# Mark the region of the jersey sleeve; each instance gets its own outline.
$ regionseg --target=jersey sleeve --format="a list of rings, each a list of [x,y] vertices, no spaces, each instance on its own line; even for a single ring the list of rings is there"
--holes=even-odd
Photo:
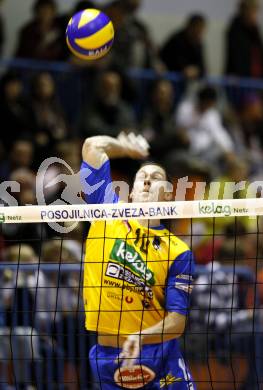
[[[110,162],[108,159],[101,167],[95,168],[91,166],[85,162],[82,162],[80,173],[80,177],[82,190],[84,194],[85,202],[91,204],[114,203],[118,203],[118,198],[115,192],[113,191],[111,174],[110,167]]]
[[[194,270],[195,266],[193,253],[189,250],[188,250],[177,257],[174,261],[169,270],[168,275],[165,291],[165,307],[168,312],[177,312],[186,316],[189,308],[190,296],[193,286],[193,278]]]

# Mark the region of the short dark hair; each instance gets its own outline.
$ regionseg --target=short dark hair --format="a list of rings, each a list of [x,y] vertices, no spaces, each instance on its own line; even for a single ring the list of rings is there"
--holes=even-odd
[[[77,2],[74,8],[74,13],[76,13],[89,8],[95,8],[95,5],[93,1],[85,0],[81,0]]]
[[[241,12],[243,12],[247,10],[247,9],[254,8],[258,8],[259,6],[259,1],[257,0],[240,0],[239,4],[239,8]]]
[[[216,89],[210,86],[204,86],[198,91],[197,96],[198,102],[216,102],[217,100],[217,94]]]
[[[188,17],[186,25],[189,27],[193,26],[197,24],[205,24],[206,22],[206,17],[202,14],[194,13],[196,14],[192,14]]]
[[[0,82],[1,85],[5,85],[9,83],[10,82],[14,81],[18,81],[22,82],[22,78],[20,73],[18,71],[11,69],[13,70],[9,70],[1,77]]]
[[[33,12],[36,13],[40,7],[41,8],[43,6],[48,5],[54,8],[55,10],[56,8],[56,4],[55,0],[36,0],[36,1],[33,5]]]

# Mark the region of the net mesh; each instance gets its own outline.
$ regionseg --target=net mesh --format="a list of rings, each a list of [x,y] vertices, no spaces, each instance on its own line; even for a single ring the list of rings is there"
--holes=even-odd
[[[181,371],[187,374],[186,363],[198,389],[262,389],[262,336],[261,327],[262,277],[262,234],[261,199],[247,200],[188,202],[169,202],[162,210],[160,204],[136,205],[137,215],[127,204],[115,206],[115,217],[111,205],[95,206],[45,206],[9,208],[2,209],[0,276],[1,280],[0,313],[0,388],[33,389],[104,389],[105,382],[101,376],[96,377],[92,372],[89,360],[89,351],[97,342],[97,332],[85,329],[85,313],[91,309],[83,301],[83,281],[85,257],[93,245],[86,244],[90,228],[97,220],[102,226],[101,248],[97,248],[98,253],[106,251],[106,239],[117,240],[118,234],[111,238],[107,234],[111,225],[128,219],[131,224],[138,219],[138,213],[141,207],[144,211],[141,219],[156,218],[156,213],[169,231],[188,245],[194,254],[196,265],[193,288],[185,333],[178,339],[184,360],[178,362]],[[123,292],[123,284],[116,285],[116,275],[112,273],[108,278],[112,281],[109,291],[113,294],[109,299],[121,305],[126,296]],[[144,236],[140,249],[147,251],[148,240],[158,250],[163,236],[153,237],[148,224],[148,235]],[[159,388],[172,388],[178,378],[168,371],[158,379]],[[124,266],[122,277],[131,277],[127,283],[130,287],[136,284],[136,280],[131,278],[139,275],[138,270]],[[93,309],[100,311],[102,307],[101,296],[102,289],[108,288],[102,283],[98,286],[100,301]],[[62,221],[61,226],[68,229],[66,233],[57,232],[52,223]],[[120,376],[116,383],[125,388],[124,376]],[[146,304],[137,313],[151,309]],[[101,357],[95,354],[96,365]],[[95,264],[89,264],[95,274]],[[191,380],[185,380],[191,390]],[[127,237],[125,249],[130,245]],[[71,230],[75,220],[78,224]],[[133,238],[143,239],[135,234]],[[159,356],[160,362],[166,356]]]

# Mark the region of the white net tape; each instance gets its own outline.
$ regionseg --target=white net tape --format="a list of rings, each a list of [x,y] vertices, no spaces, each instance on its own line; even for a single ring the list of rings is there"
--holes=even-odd
[[[38,223],[45,222],[49,223],[56,222],[83,221],[106,220],[145,219],[172,219],[195,218],[220,217],[233,217],[244,216],[253,217],[263,215],[263,198],[254,198],[252,199],[207,200],[203,201],[182,201],[162,202],[140,203],[133,203],[74,205],[15,206],[5,207],[0,207],[0,223]]]

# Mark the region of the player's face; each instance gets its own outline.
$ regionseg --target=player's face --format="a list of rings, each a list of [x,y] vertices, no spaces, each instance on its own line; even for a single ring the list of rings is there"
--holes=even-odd
[[[153,164],[149,164],[144,166],[140,168],[136,175],[134,180],[133,189],[130,195],[132,202],[146,202],[163,201],[168,200],[167,197],[166,186],[167,188],[167,180],[166,173],[162,167]]]

